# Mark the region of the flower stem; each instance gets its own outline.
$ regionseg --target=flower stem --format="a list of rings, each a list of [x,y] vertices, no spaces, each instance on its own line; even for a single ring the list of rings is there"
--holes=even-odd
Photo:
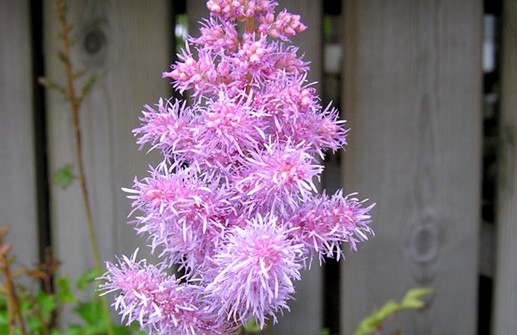
[[[12,335],[18,334],[25,335],[27,334],[23,318],[21,314],[20,305],[13,279],[9,266],[9,259],[8,254],[11,249],[11,244],[4,244],[4,238],[7,231],[7,226],[1,228],[0,233],[0,268],[5,280],[5,289],[7,297],[8,316],[9,326],[9,334]],[[20,330],[20,334],[16,330],[16,324],[18,324]]]
[[[101,265],[93,219],[84,165],[81,129],[80,124],[80,110],[82,99],[77,94],[75,88],[73,70],[71,60],[71,43],[69,34],[72,27],[67,20],[66,13],[66,7],[63,0],[55,0],[56,9],[61,30],[61,37],[63,44],[63,48],[61,56],[64,62],[66,77],[66,97],[69,103],[73,119],[73,123],[75,142],[75,151],[78,168],[78,178],[81,190],[91,248],[93,256],[95,268],[99,273],[101,270]],[[106,297],[104,296],[100,298],[107,329],[109,335],[114,335],[113,327],[109,310],[109,306]]]

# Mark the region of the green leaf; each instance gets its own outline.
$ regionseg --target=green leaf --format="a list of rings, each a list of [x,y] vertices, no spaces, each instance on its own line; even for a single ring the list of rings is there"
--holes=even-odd
[[[377,318],[381,321],[392,315],[400,310],[400,306],[395,301],[391,300],[386,303],[378,310],[376,314]]]
[[[415,288],[417,289],[412,289],[407,292],[400,303],[391,300],[386,303],[379,309],[375,310],[361,321],[353,335],[365,335],[370,334],[378,330],[382,325],[385,320],[401,310],[422,308],[426,303],[421,299],[432,293],[433,289],[421,288]]]
[[[44,319],[45,320],[49,320],[53,311],[57,308],[57,301],[56,296],[49,294],[44,293],[46,292],[40,291],[39,291],[36,296],[36,300],[39,307],[39,311]]]
[[[255,319],[251,319],[246,325],[244,328],[245,332],[248,333],[259,333],[261,330],[260,326],[257,323]]]
[[[77,299],[72,289],[72,285],[70,281],[67,277],[63,276],[61,277],[60,277],[56,280],[57,292],[58,301],[61,303],[76,303]]]
[[[77,288],[80,290],[84,290],[89,286],[87,285],[93,282],[94,282],[96,278],[100,277],[102,275],[102,271],[99,271],[95,269],[91,269],[91,270],[80,276],[77,281]]]
[[[104,320],[102,308],[100,304],[96,302],[86,302],[78,305],[74,310],[77,315],[89,326],[100,326],[100,323],[104,323]]]
[[[147,333],[143,332],[140,332],[139,329],[132,324],[131,326],[116,326],[113,328],[114,332],[115,335],[140,335],[140,334],[144,335]]]
[[[412,289],[407,292],[402,300],[400,304],[401,309],[416,309],[421,308],[426,304],[422,299],[427,296],[433,293],[434,290],[427,288],[415,288],[417,289]]]
[[[66,55],[63,51],[59,51],[58,54],[58,56],[59,60],[65,64],[69,64],[70,62],[70,60],[67,54]]]
[[[81,89],[80,99],[82,100],[89,92],[91,88],[96,80],[96,78],[95,74],[91,74],[87,79],[85,83]]]
[[[82,68],[83,69],[80,69],[74,72],[72,75],[73,80],[77,80],[76,79],[81,77],[82,76],[86,73],[86,69]]]
[[[9,318],[7,309],[1,309],[0,312],[0,326],[7,325],[9,324]]]
[[[127,334],[132,335],[145,335],[148,333],[140,330],[140,327],[138,322],[136,320],[129,325],[129,327],[119,326],[125,328],[129,331],[128,332]]]
[[[33,303],[29,300],[28,300],[22,299],[24,300],[20,300],[20,310],[22,313],[23,314],[27,313],[33,306]]]
[[[73,325],[72,325],[65,331],[63,335],[85,335],[85,333],[84,328],[79,326]]]
[[[74,178],[73,172],[73,168],[71,164],[67,164],[62,168],[57,171],[53,174],[53,181],[60,185],[63,188],[67,188],[72,182],[75,177]]]
[[[64,87],[49,79],[44,77],[41,77],[37,79],[40,84],[48,89],[53,89],[59,92],[65,96],[66,96],[66,90]]]
[[[30,315],[25,318],[25,323],[30,333],[37,332],[35,333],[39,333],[41,332],[37,331],[42,329],[41,320],[36,317],[32,315]]]

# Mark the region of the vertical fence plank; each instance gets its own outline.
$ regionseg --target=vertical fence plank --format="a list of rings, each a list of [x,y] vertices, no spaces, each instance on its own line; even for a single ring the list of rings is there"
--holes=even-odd
[[[495,298],[493,324],[494,335],[499,335],[515,333],[517,326],[517,269],[515,259],[517,252],[517,147],[517,98],[515,94],[517,87],[517,2],[508,0],[504,1],[503,22],[502,91],[502,113],[500,123],[501,144],[499,157],[500,163],[498,191],[497,228],[497,254],[495,280]]]
[[[0,70],[2,74],[0,78],[0,99],[2,106],[0,113],[0,132],[2,140],[0,142],[0,225],[9,225],[10,233],[7,238],[9,242],[13,242],[13,253],[16,257],[17,263],[29,266],[36,264],[38,259],[37,218],[34,141],[33,128],[33,105],[31,61],[31,49],[29,0],[21,1],[0,1]]]
[[[476,333],[477,254],[480,204],[481,80],[481,39],[482,9],[481,2],[427,0],[423,1],[397,0],[391,1],[345,0],[345,35],[344,110],[351,129],[345,159],[344,177],[347,192],[358,191],[362,197],[368,197],[377,203],[374,213],[375,237],[360,247],[358,253],[349,255],[343,271],[342,316],[343,334],[351,334],[360,319],[389,299],[400,298],[407,289],[414,287],[431,287],[435,290],[428,307],[418,312],[406,312],[389,321],[385,331],[388,335],[398,328],[404,334],[447,334],[468,335]]]
[[[143,152],[139,152],[131,132],[139,123],[138,119],[144,104],[154,105],[160,96],[166,97],[170,96],[168,81],[161,79],[161,73],[169,68],[170,55],[173,39],[168,1],[153,1],[152,5],[138,0],[126,1],[69,1],[69,17],[74,26],[73,33],[77,42],[74,46],[72,60],[79,67],[84,67],[96,75],[97,79],[81,110],[81,121],[86,171],[96,231],[100,249],[101,260],[113,260],[115,254],[131,254],[137,246],[145,244],[145,240],[136,236],[132,228],[125,224],[130,210],[130,202],[121,191],[121,187],[131,187],[134,176],[144,177],[151,159]],[[53,239],[57,256],[63,263],[63,271],[74,277],[93,267],[93,262],[78,182],[65,189],[53,184],[51,190]],[[48,97],[50,172],[55,171],[67,164],[75,164],[71,113],[63,97],[50,90]],[[46,1],[45,5],[46,37],[45,53],[48,76],[58,82],[64,83],[63,68],[56,55],[56,51],[60,46],[57,36],[57,24],[51,1]]]

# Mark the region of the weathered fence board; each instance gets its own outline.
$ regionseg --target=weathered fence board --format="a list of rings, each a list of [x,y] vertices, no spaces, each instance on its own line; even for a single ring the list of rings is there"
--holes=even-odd
[[[134,175],[145,176],[150,157],[138,151],[131,130],[139,124],[138,118],[144,104],[155,104],[160,96],[170,96],[167,81],[160,78],[163,71],[169,69],[172,43],[170,20],[171,13],[167,1],[153,1],[152,6],[143,1],[69,1],[69,16],[74,25],[74,32],[77,42],[73,49],[72,61],[80,67],[87,67],[90,73],[95,73],[97,79],[81,110],[85,163],[96,231],[102,260],[113,260],[115,254],[130,254],[137,246],[145,244],[145,239],[136,237],[132,228],[126,225],[126,217],[130,210],[130,202],[121,191],[121,187],[131,187]],[[75,277],[93,266],[92,256],[78,182],[65,189],[53,184],[51,188],[53,239],[57,256],[63,263],[63,271]],[[55,171],[67,164],[75,164],[71,113],[63,97],[54,92],[48,94],[50,172]],[[57,24],[50,0],[45,3],[46,39],[45,53],[48,77],[64,83],[63,68],[56,55],[56,51],[60,46],[57,37]]]
[[[9,242],[13,242],[13,252],[16,256],[17,263],[29,266],[38,263],[37,216],[34,143],[33,128],[33,106],[30,31],[30,22],[29,1],[0,1],[0,100],[2,107],[0,114],[0,192],[1,196],[0,207],[0,225],[9,225],[10,233],[7,238]]]
[[[424,1],[396,0],[392,1],[344,0],[345,26],[344,112],[350,128],[349,145],[345,155],[344,181],[348,192],[355,191],[377,203],[374,215],[375,237],[360,247],[358,253],[349,255],[343,271],[342,316],[343,334],[350,334],[361,318],[389,299],[400,298],[406,290],[415,287],[430,287],[436,289],[428,307],[418,312],[402,314],[388,324],[386,333],[399,328],[403,334],[446,334],[467,335],[476,334],[477,261],[480,194],[481,90],[481,45],[482,3],[469,1]]]
[[[504,0],[503,35],[502,80],[502,95],[500,127],[500,137],[501,141],[499,155],[499,170],[497,222],[497,242],[495,284],[495,295],[493,318],[493,335],[515,334],[517,327],[517,264],[516,260],[517,252],[517,133],[517,97],[516,93],[517,87],[517,2]]]

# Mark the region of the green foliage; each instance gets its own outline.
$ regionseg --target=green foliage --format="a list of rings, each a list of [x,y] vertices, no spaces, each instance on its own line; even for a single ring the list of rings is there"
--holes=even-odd
[[[108,331],[103,312],[102,302],[98,298],[94,281],[100,274],[96,270],[91,270],[78,278],[75,284],[78,290],[91,290],[91,299],[81,302],[74,293],[74,284],[67,276],[61,276],[55,280],[55,292],[49,294],[40,289],[33,291],[18,284],[19,304],[24,321],[27,335],[107,335]],[[61,308],[67,305],[71,306],[73,313],[80,318],[80,324],[73,324],[65,325],[62,330],[57,328],[57,314]],[[9,334],[9,316],[6,296],[0,289],[0,334]],[[115,335],[143,335],[144,333],[139,331],[137,324],[129,326],[117,326],[113,329]],[[16,334],[22,334],[20,329],[16,328]]]
[[[375,310],[368,316],[362,320],[353,335],[364,335],[371,334],[382,329],[383,324],[386,320],[386,319],[403,310],[416,309],[422,308],[426,304],[422,299],[432,293],[433,289],[423,288],[416,288],[408,291],[399,303],[393,300],[391,300],[386,303],[379,309]]]
[[[70,281],[67,277],[63,276],[64,277],[59,277],[56,281],[55,285],[56,283],[57,298],[60,303],[67,303],[72,304],[77,302],[77,299],[72,289],[72,286]]]
[[[251,319],[246,325],[247,326],[243,327],[244,333],[249,334],[253,334],[260,333],[261,331],[261,329],[255,319]]]
[[[185,43],[187,38],[188,38],[188,16],[184,14],[181,14],[176,16],[176,20],[175,35],[177,41],[176,48],[176,53],[181,53],[183,48],[185,47]]]
[[[92,75],[89,75],[81,89],[81,92],[79,98],[82,101],[89,92],[93,85],[96,80],[96,76],[94,74],[90,74]]]
[[[95,280],[97,278],[101,276],[102,276],[102,272],[101,272],[96,269],[91,269],[91,270],[80,276],[77,281],[76,285],[78,289],[83,291],[83,290],[87,289],[89,284],[92,284]]]
[[[60,185],[61,187],[66,188],[71,184],[74,179],[73,168],[71,164],[67,164],[53,174],[53,181]]]
[[[9,332],[9,317],[7,309],[7,300],[5,295],[0,295],[0,334],[8,334]]]

